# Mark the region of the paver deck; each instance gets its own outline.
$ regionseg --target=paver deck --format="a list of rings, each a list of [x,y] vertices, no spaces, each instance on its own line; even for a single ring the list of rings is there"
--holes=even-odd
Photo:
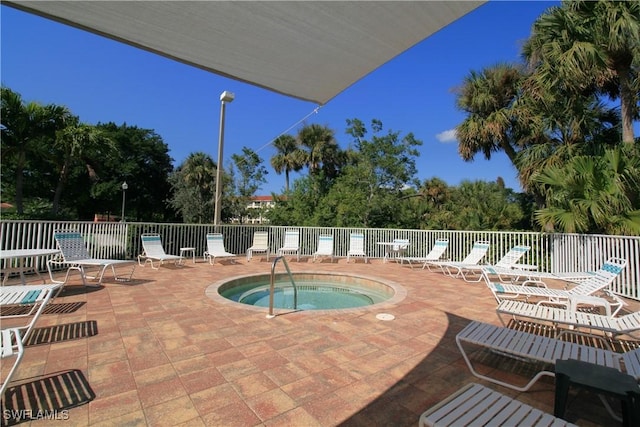
[[[344,259],[312,263],[311,258],[289,263],[292,270],[348,273],[386,280],[399,285],[407,294],[398,301],[344,311],[288,312],[267,320],[266,311],[206,297],[207,288],[225,278],[269,272],[272,264],[258,255],[250,262],[239,256],[237,264],[188,262],[182,267],[138,268],[131,283],[121,283],[106,279],[102,288],[86,289],[79,282],[70,284],[40,319],[21,364],[5,396],[3,423],[16,424],[15,414],[57,418],[24,422],[19,425],[105,426],[109,425],[292,426],[414,426],[422,412],[465,384],[476,380],[465,366],[453,338],[471,319],[500,324],[495,312],[496,302],[483,282],[472,284],[440,274],[380,260],[347,264]],[[616,425],[595,396],[581,394],[569,403],[567,418],[581,426]],[[530,392],[520,393],[491,384],[484,384],[543,410],[553,412],[554,383],[552,379],[539,381]],[[378,313],[392,314],[396,319],[388,321],[376,319]],[[9,410],[16,410],[12,419]]]

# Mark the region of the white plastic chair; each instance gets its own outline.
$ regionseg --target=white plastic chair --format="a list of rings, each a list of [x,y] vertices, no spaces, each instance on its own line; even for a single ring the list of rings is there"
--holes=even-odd
[[[162,244],[161,238],[159,234],[142,234],[141,237],[143,249],[143,253],[138,256],[138,263],[143,267],[148,261],[153,269],[158,269],[166,261],[173,261],[177,266],[182,262],[183,258],[182,256],[166,254]],[[153,261],[158,261],[158,266],[154,266]],[[144,264],[140,261],[144,258]]]
[[[448,248],[449,240],[445,238],[441,238],[436,240],[433,247],[426,256],[422,257],[402,257],[398,258],[402,264],[406,260],[413,269],[412,262],[423,263],[423,269],[428,268],[427,265],[429,262],[441,260],[442,257]]]
[[[215,262],[215,258],[227,258],[236,257],[236,255],[231,253],[227,252],[224,245],[224,239],[222,234],[218,233],[208,233],[206,237],[207,239],[207,251],[204,252],[203,257],[208,260],[212,266]]]
[[[268,262],[269,258],[268,232],[264,231],[260,231],[254,233],[252,246],[248,248],[246,254],[248,262],[252,259],[254,253],[266,253],[266,258]]]
[[[3,361],[3,365],[5,364],[4,359],[16,356],[15,357],[12,367],[0,386],[0,397],[4,396],[4,393],[8,385],[16,371],[23,357],[24,353],[23,341],[21,337],[20,330],[17,328],[8,328],[0,331],[0,357]]]
[[[282,256],[287,253],[296,253],[298,262],[300,259],[299,232],[299,230],[286,230],[285,233],[285,237],[283,246],[278,250],[278,255]]]
[[[349,249],[347,253],[347,262],[350,262],[350,257],[355,256],[359,256],[364,258],[364,262],[367,263],[368,259],[367,255],[364,250],[364,233],[351,233],[350,238]]]
[[[318,246],[317,250],[313,255],[313,261],[315,262],[318,258],[322,256],[326,256],[331,257],[331,262],[333,262],[333,235],[320,235],[318,241]]]

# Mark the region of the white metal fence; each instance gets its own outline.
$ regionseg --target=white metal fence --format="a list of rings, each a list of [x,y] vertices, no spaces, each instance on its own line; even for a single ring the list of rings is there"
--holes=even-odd
[[[348,249],[350,232],[362,232],[365,236],[365,252],[372,258],[383,258],[386,248],[376,242],[389,242],[396,238],[408,239],[410,244],[406,253],[410,256],[422,256],[429,252],[438,238],[449,238],[449,246],[445,256],[453,260],[464,259],[476,240],[484,240],[491,243],[485,262],[494,263],[514,245],[524,245],[532,247],[520,262],[527,264],[536,264],[540,270],[549,272],[592,271],[597,269],[610,257],[627,258],[628,267],[610,289],[623,296],[640,300],[640,237],[566,234],[550,234],[529,232],[463,231],[313,227],[285,227],[262,225],[222,225],[215,227],[209,224],[123,223],[68,222],[46,221],[0,221],[0,249],[55,248],[54,230],[76,230],[83,234],[93,257],[100,258],[132,259],[142,252],[140,235],[144,233],[160,233],[166,253],[178,254],[181,247],[194,247],[196,255],[201,255],[206,249],[206,234],[213,231],[223,233],[226,249],[230,252],[243,255],[251,245],[254,231],[268,231],[270,252],[275,253],[283,244],[285,230],[290,229],[299,229],[301,254],[310,257],[317,249],[319,235],[324,234],[334,235],[334,252],[336,257],[346,257]],[[36,264],[36,268],[42,269],[46,266]],[[41,263],[42,259],[31,262]]]

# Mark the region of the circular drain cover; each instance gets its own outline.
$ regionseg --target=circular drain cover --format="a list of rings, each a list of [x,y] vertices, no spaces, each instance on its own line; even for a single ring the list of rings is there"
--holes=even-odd
[[[395,318],[395,316],[391,314],[383,313],[379,313],[381,314],[377,314],[376,317],[379,320],[388,321],[396,319]]]

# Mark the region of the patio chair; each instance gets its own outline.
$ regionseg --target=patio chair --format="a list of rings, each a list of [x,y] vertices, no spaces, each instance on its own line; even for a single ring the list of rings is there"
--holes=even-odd
[[[319,257],[323,256],[327,257],[327,256],[331,258],[331,262],[333,262],[333,235],[320,235],[318,240],[318,244],[317,251],[313,255],[313,261],[315,262]]]
[[[203,258],[208,259],[210,264],[213,265],[216,257],[221,258],[232,258],[237,256],[237,255],[227,252],[224,245],[224,239],[222,233],[208,233],[206,237],[207,241],[207,250],[203,254]],[[236,260],[231,259],[232,263]]]
[[[153,233],[147,233],[141,235],[143,249],[143,253],[138,256],[138,263],[144,267],[148,261],[153,269],[158,269],[166,261],[173,261],[175,265],[180,265],[183,259],[182,256],[167,254],[163,247],[160,235]],[[154,266],[153,261],[157,261],[158,265]],[[144,264],[142,263],[142,259],[144,259]]]
[[[364,250],[364,233],[351,233],[350,236],[349,248],[347,254],[347,263],[349,262],[351,257],[363,257],[366,264],[368,261],[368,257]]]
[[[582,330],[602,332],[613,337],[627,335],[635,339],[634,333],[640,332],[640,310],[617,317],[613,316],[609,313],[604,315],[586,311],[578,311],[575,306],[569,309],[546,305],[529,303],[525,301],[511,300],[504,300],[498,305],[496,312],[503,325],[507,325],[503,316],[515,319],[526,319],[541,322],[548,322],[560,328],[559,334],[579,332]],[[598,305],[606,305],[608,301],[604,300]]]
[[[298,262],[300,259],[299,232],[299,230],[285,230],[285,237],[283,246],[278,250],[278,255],[282,256],[287,253],[296,253]]]
[[[453,275],[453,271],[456,271],[455,276],[461,277],[467,282],[479,282],[483,277],[483,270],[488,266],[477,263],[477,264],[460,265],[450,266],[449,274]],[[513,247],[498,260],[492,267],[507,269],[513,268],[524,255],[530,250],[530,246],[523,246],[519,245]],[[477,274],[477,279],[473,277]]]
[[[558,427],[575,425],[551,415],[482,385],[475,383],[470,383],[449,396],[422,414],[419,419],[419,427],[448,426],[466,426],[472,423],[476,425],[539,426],[554,426]]]
[[[501,283],[516,283],[523,279],[526,280],[534,280],[541,281],[544,279],[552,279],[576,283],[585,281],[592,277],[595,273],[591,271],[579,272],[560,272],[556,273],[542,272],[534,270],[528,270],[516,268],[509,268],[497,266],[485,266],[486,273],[498,278]]]
[[[434,267],[439,267],[443,274],[453,277],[457,277],[461,276],[466,282],[478,281],[482,279],[481,275],[478,275],[478,280],[473,280],[467,276],[465,268],[479,265],[480,261],[484,258],[490,246],[489,241],[476,241],[468,255],[462,260],[458,262],[448,261],[427,261],[427,268]],[[470,269],[467,271],[471,272],[474,270]]]
[[[24,347],[19,328],[9,328],[0,330],[0,359],[4,360],[1,365],[5,365],[4,359],[15,357],[15,358],[7,375],[2,382],[0,389],[0,398],[3,398],[6,389],[21,361],[24,354]]]
[[[471,373],[477,377],[496,384],[519,391],[526,391],[542,376],[555,376],[554,371],[547,366],[554,366],[557,360],[565,360],[572,359],[616,369],[640,380],[640,348],[621,353],[577,343],[533,334],[526,332],[476,321],[472,321],[461,331],[456,336],[456,343]],[[532,378],[523,386],[506,382],[496,378],[481,374],[476,371],[463,345],[473,345],[496,353],[523,361],[539,362],[543,364]]]
[[[84,285],[87,286],[87,279],[92,279],[97,281],[97,285],[101,285],[107,268],[111,268],[115,280],[120,281],[130,281],[136,266],[135,260],[100,259],[92,257],[87,248],[84,240],[81,234],[75,231],[54,231],[54,237],[57,246],[60,252],[51,259],[47,261],[47,267],[52,282],[66,284],[72,271],[78,271],[82,279]],[[60,266],[67,267],[67,271],[63,281],[54,279],[52,270],[54,266]],[[117,276],[115,266],[130,266],[131,270],[128,276]],[[91,277],[87,274],[87,269],[97,269],[97,274]]]
[[[260,231],[254,233],[252,246],[248,248],[246,254],[248,262],[252,259],[254,253],[266,253],[267,262],[269,258],[268,232],[264,231]]]
[[[54,283],[56,284],[6,286],[0,287],[0,306],[6,314],[0,316],[0,323],[6,322],[9,319],[29,319],[27,322],[17,327],[21,332],[21,337],[24,343],[27,340],[32,330],[45,308],[63,287],[63,283]]]
[[[548,305],[552,304],[569,307],[571,297],[590,296],[595,296],[599,293],[604,293],[611,301],[610,305],[617,306],[614,315],[625,305],[624,301],[607,289],[626,267],[626,260],[618,258],[610,258],[602,267],[586,280],[569,289],[549,289],[544,281],[534,280],[528,280],[519,285],[495,283],[489,278],[489,270],[482,271],[487,285],[498,302],[507,299],[524,299],[528,301],[532,299],[537,299],[539,303]]]
[[[401,265],[405,260],[413,268],[412,262],[423,263],[422,269],[428,268],[428,263],[432,261],[437,261],[442,259],[442,257],[448,248],[449,240],[445,238],[441,238],[436,240],[434,245],[430,251],[426,256],[422,257],[401,257],[399,258]]]

